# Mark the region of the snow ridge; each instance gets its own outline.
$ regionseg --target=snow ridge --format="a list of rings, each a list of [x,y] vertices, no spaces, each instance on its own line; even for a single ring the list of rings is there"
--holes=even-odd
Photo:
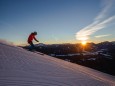
[[[0,44],[0,86],[25,86],[23,85],[30,86],[115,86],[115,77],[98,71],[85,67],[75,64],[58,59],[54,58],[50,56],[45,55],[41,55],[31,52],[25,50],[18,47],[8,45],[1,43]]]

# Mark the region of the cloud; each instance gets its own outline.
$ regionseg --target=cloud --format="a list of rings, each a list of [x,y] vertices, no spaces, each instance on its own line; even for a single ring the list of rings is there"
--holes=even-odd
[[[111,34],[107,34],[105,35],[101,35],[95,36],[96,38],[100,38],[108,36],[112,35]]]
[[[0,43],[9,45],[14,46],[14,44],[13,43],[3,39],[0,39]]]
[[[76,39],[78,40],[85,41],[83,40],[88,40],[90,38],[90,34],[91,35],[98,31],[99,30],[100,30],[106,27],[112,22],[115,20],[115,15],[111,16],[107,18],[105,17],[108,15],[106,15],[109,11],[110,7],[111,8],[113,1],[114,0],[110,0],[109,3],[107,0],[106,0],[106,5],[103,9],[94,20],[91,24],[83,28],[79,31],[76,33]],[[108,2],[108,5],[107,3]]]
[[[103,4],[102,2],[103,6],[105,6],[95,19],[95,21],[97,21],[101,20],[105,17],[106,17],[105,13],[106,15],[112,6],[114,1],[112,0],[103,0]]]

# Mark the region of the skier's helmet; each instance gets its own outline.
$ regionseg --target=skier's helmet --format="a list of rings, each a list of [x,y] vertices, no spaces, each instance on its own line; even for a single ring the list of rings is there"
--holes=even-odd
[[[37,35],[37,32],[35,30],[34,34]]]

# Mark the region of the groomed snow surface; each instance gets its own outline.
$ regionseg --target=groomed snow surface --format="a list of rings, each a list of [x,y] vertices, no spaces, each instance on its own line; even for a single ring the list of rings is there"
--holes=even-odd
[[[111,75],[106,74],[92,69],[75,64],[58,59],[55,58],[47,55],[40,55],[23,49],[15,46],[13,46],[6,44],[0,43],[0,86],[115,86],[115,77]]]

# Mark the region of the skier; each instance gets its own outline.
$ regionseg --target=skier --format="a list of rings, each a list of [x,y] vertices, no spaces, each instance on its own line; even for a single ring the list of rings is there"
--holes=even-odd
[[[37,34],[36,30],[35,32],[31,33],[28,38],[28,42],[31,46],[32,47],[28,50],[32,50],[36,48],[35,47],[32,41],[33,41],[33,39],[37,42],[39,42],[35,37]]]

